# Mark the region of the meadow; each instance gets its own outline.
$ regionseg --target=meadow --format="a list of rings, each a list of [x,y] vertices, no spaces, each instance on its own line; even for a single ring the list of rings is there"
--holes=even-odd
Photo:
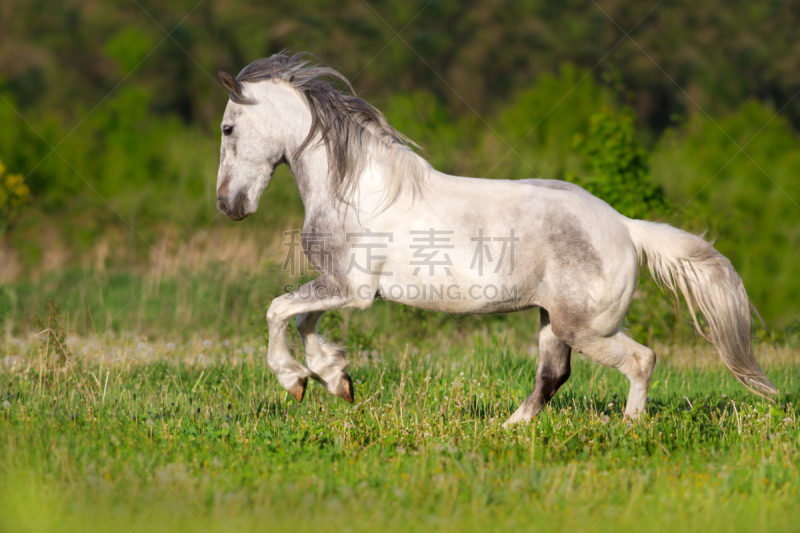
[[[758,358],[782,394],[774,404],[751,395],[729,375],[706,344],[656,345],[659,358],[645,418],[633,424],[621,417],[628,385],[622,375],[574,354],[572,378],[535,422],[506,430],[500,425],[533,388],[536,364],[535,338],[485,327],[411,343],[400,333],[365,329],[347,339],[357,397],[353,406],[312,385],[301,405],[286,395],[266,366],[263,335],[220,338],[110,334],[69,336],[51,313],[46,332],[37,337],[5,339],[0,380],[0,529],[10,531],[307,531],[331,528],[337,531],[503,531],[508,530],[589,531],[793,531],[800,516],[799,474],[800,430],[797,425],[800,359],[795,349],[757,342]],[[376,311],[385,328],[390,321],[380,318],[394,306],[381,303]],[[326,325],[335,332],[343,328],[335,315]]]

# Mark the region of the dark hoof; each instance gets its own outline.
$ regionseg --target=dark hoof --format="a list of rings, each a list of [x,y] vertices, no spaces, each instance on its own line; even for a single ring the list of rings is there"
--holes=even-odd
[[[308,380],[307,378],[298,378],[298,379],[295,385],[289,389],[287,389],[289,393],[293,396],[298,403],[302,403],[306,389]]]

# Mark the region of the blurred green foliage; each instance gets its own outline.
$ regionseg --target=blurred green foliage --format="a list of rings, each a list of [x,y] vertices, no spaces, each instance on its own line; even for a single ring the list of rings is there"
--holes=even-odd
[[[249,62],[287,47],[312,52],[350,78],[360,94],[385,112],[392,124],[422,145],[421,153],[439,170],[455,174],[504,179],[542,178],[569,179],[583,185],[628,216],[658,219],[694,232],[707,231],[740,272],[754,302],[770,327],[789,332],[800,316],[800,280],[793,276],[800,254],[800,181],[795,178],[800,156],[797,128],[800,120],[800,55],[796,53],[799,7],[778,2],[735,2],[632,4],[615,0],[598,3],[498,2],[469,4],[447,0],[402,2],[219,2],[69,2],[53,4],[42,0],[8,0],[0,10],[0,159],[10,170],[0,185],[13,190],[19,173],[29,177],[0,207],[4,242],[29,278],[5,284],[3,291],[54,296],[51,291],[27,286],[81,269],[83,280],[96,276],[84,263],[88,253],[106,240],[115,249],[103,260],[108,280],[121,271],[138,287],[140,272],[126,272],[153,256],[155,243],[167,238],[184,244],[214,220],[219,124],[226,98],[213,73],[219,68],[235,73]],[[245,223],[271,236],[279,235],[302,216],[302,204],[288,170],[281,168],[263,198],[259,212]],[[673,336],[680,321],[656,290],[644,282],[630,316],[637,336]],[[48,255],[56,242],[66,255],[57,262],[64,272],[48,274]],[[629,39],[620,33],[635,27]]]
[[[630,103],[644,127],[661,131],[675,115],[688,116],[696,106],[682,94],[682,87],[711,114],[727,111],[755,96],[782,107],[800,87],[800,64],[796,29],[800,24],[800,5],[773,0],[762,2],[710,0],[701,4],[687,0],[635,3],[611,0],[596,3],[501,0],[467,4],[454,0],[412,0],[405,2],[346,0],[339,2],[308,0],[303,2],[244,0],[230,2],[186,0],[134,2],[77,0],[55,3],[45,0],[6,0],[0,14],[0,73],[20,102],[46,108],[79,120],[84,113],[76,103],[96,104],[126,76],[125,85],[147,85],[158,95],[157,107],[216,130],[219,109],[208,101],[224,94],[208,76],[219,68],[235,72],[251,61],[286,47],[311,51],[351,78],[356,77],[358,88],[383,95],[426,88],[450,111],[467,115],[471,107],[485,117],[506,106],[508,100],[563,64],[572,64],[600,79],[602,73],[617,72],[619,81],[634,94]],[[796,126],[800,121],[800,101],[794,99],[784,111]]]
[[[707,230],[707,237],[715,238],[715,247],[732,261],[745,282],[749,295],[769,326],[779,328],[795,325],[800,314],[800,281],[795,274],[800,261],[800,181],[797,176],[800,165],[800,144],[797,132],[785,117],[776,114],[776,110],[757,101],[751,101],[735,110],[715,118],[696,115],[684,126],[666,131],[653,155],[653,178],[680,209],[667,220],[673,224],[697,230]]]
[[[578,133],[585,132],[589,126],[591,117],[602,107],[618,105],[614,92],[594,79],[589,71],[577,68],[569,64],[561,64],[556,72],[543,74],[536,82],[519,91],[498,113],[498,119],[482,126],[483,135],[478,165],[484,172],[477,175],[508,179],[522,179],[534,177],[553,179],[564,179],[570,173],[584,174],[588,169],[585,158],[573,148],[573,137]],[[499,122],[499,126],[494,127],[494,122]]]
[[[20,212],[28,203],[30,199],[30,191],[28,187],[24,182],[24,177],[20,174],[15,174],[7,173],[6,168],[0,160],[0,198],[2,198],[0,205],[0,235],[2,235]]]
[[[650,179],[649,156],[640,145],[633,125],[634,117],[628,108],[616,113],[607,108],[591,117],[588,133],[575,134],[574,147],[589,158],[592,173],[582,179],[573,175],[568,176],[571,180],[579,183],[591,193],[604,200],[626,217],[640,219],[655,219],[666,215],[670,207],[661,187]]]

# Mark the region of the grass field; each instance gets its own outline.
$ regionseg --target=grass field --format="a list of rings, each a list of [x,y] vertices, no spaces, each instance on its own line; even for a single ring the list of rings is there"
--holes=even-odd
[[[774,405],[745,392],[704,346],[656,346],[660,356],[645,420],[632,425],[621,418],[627,391],[625,378],[580,356],[573,357],[573,376],[546,411],[530,425],[504,430],[500,425],[533,388],[536,353],[481,339],[437,344],[439,349],[365,349],[350,354],[357,398],[352,407],[313,384],[301,405],[286,397],[264,363],[265,350],[263,338],[180,340],[90,336],[69,339],[73,357],[66,364],[46,355],[38,341],[6,344],[0,380],[0,529],[4,531],[480,531],[531,530],[554,531],[796,531],[800,515],[800,430],[797,426],[800,358],[796,350],[761,343],[756,348],[766,372],[783,393]]]

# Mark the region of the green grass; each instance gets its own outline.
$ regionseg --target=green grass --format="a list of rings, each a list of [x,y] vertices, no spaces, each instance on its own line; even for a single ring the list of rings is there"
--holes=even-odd
[[[576,355],[572,378],[535,423],[505,431],[500,424],[532,390],[535,373],[535,358],[499,342],[443,343],[441,349],[362,350],[350,355],[358,400],[352,407],[313,384],[301,406],[286,397],[264,363],[264,346],[255,338],[208,342],[196,337],[169,346],[165,339],[86,338],[72,340],[74,359],[65,366],[47,359],[35,343],[19,349],[7,344],[2,353],[19,353],[19,359],[8,359],[0,375],[0,530],[17,531],[365,531],[545,530],[550,531],[791,531],[800,519],[800,496],[797,492],[800,443],[796,405],[800,384],[793,381],[800,366],[795,350],[759,345],[768,374],[783,392],[775,405],[746,393],[717,362],[708,348],[661,347],[646,418],[632,425],[621,418],[627,389],[624,377]]]

